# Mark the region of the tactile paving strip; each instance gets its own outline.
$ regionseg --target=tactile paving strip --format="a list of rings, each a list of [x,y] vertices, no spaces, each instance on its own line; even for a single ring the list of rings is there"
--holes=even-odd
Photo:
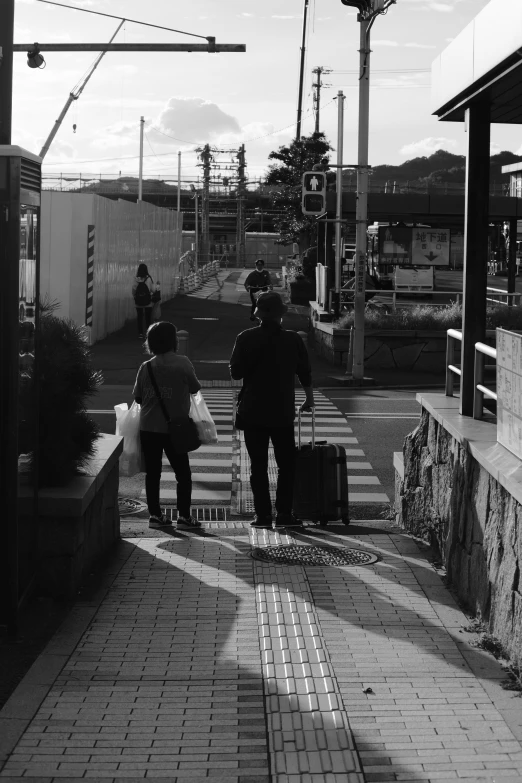
[[[252,549],[251,555],[254,559],[281,565],[324,566],[336,565],[341,566],[355,566],[368,565],[376,562],[378,558],[375,554],[362,550],[331,546],[302,546],[291,544],[290,545],[259,547]]]
[[[336,679],[322,640],[306,573],[301,566],[278,567],[274,564],[255,561],[254,568],[257,607],[262,658],[272,777],[274,783],[364,783],[364,777]],[[251,545],[256,548],[269,545],[284,546],[294,543],[290,536],[265,530],[252,530]]]

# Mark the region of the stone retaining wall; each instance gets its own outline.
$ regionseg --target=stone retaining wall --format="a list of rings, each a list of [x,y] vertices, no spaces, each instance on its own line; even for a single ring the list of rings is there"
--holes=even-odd
[[[445,332],[429,331],[374,330],[365,332],[365,369],[391,369],[416,370],[423,372],[444,373],[446,364],[446,347],[447,337]],[[332,324],[314,321],[311,336],[316,352],[336,366],[345,365],[348,357],[350,333],[350,329],[340,329]]]
[[[419,426],[406,438],[404,446],[404,480],[397,473],[396,504],[400,524],[409,532],[430,541],[440,552],[450,580],[462,601],[472,614],[483,618],[489,625],[490,633],[499,638],[511,657],[519,666],[522,662],[522,587],[520,583],[520,565],[522,561],[522,506],[473,456],[468,448],[449,433],[425,408]]]

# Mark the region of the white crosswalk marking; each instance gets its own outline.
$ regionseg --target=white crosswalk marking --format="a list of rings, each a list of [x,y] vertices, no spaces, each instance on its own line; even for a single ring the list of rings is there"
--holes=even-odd
[[[347,433],[353,433],[344,414],[321,392],[314,391],[316,428],[316,437],[319,433],[318,440],[324,440],[342,445],[359,443],[356,437],[346,437]],[[372,472],[372,465],[366,461],[356,462],[349,460],[347,464],[349,499],[349,503],[367,503],[384,504],[390,502],[388,495],[383,492],[361,492],[355,491],[357,487],[370,486],[380,486],[380,479],[375,475],[367,475]],[[305,413],[302,418],[303,424],[301,431],[308,441],[312,432],[311,421],[311,415]],[[346,448],[346,454],[348,458],[358,457],[365,458],[363,449],[352,449]],[[304,392],[296,390],[296,403],[301,404],[305,398]]]
[[[232,483],[235,467],[233,421],[236,390],[231,388],[210,388],[203,389],[204,397],[215,421],[220,444],[204,446],[189,455],[192,470],[193,486],[192,502],[194,506],[213,504],[229,505],[232,500]],[[374,474],[371,464],[366,460],[364,450],[351,447],[357,445],[358,441],[342,412],[321,392],[316,391],[316,435],[318,440],[341,444],[345,446],[348,459],[347,466],[349,493],[349,502],[353,504],[369,503],[378,504],[390,503],[386,493],[378,491],[380,484],[379,478]],[[161,484],[161,501],[168,504],[176,504],[176,480],[168,461],[164,457]],[[304,414],[302,418],[302,438],[309,443],[312,431],[310,415]],[[242,464],[240,479],[248,488],[248,471]],[[304,394],[296,389],[296,401],[299,405],[304,399]],[[143,489],[142,498],[146,497]]]
[[[235,393],[235,389],[204,388],[202,392],[214,420],[218,432],[219,444],[201,446],[196,452],[192,452],[189,456],[192,472],[193,489],[192,494],[192,505],[196,506],[217,504],[228,506],[231,502],[233,458],[233,437],[232,433]],[[177,500],[175,475],[165,456],[163,461],[163,470],[160,485],[160,502],[170,505],[175,504]],[[145,489],[141,496],[145,499]]]

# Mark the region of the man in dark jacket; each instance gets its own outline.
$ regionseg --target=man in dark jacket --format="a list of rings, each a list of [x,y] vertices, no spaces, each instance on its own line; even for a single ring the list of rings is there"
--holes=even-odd
[[[269,271],[264,268],[264,262],[262,258],[255,261],[255,269],[251,272],[249,274],[245,280],[244,286],[249,293],[252,305],[251,308],[250,320],[255,321],[256,319],[254,314],[257,302],[257,297],[260,291],[272,289],[272,281]]]
[[[251,486],[254,497],[255,518],[252,527],[272,528],[272,509],[269,491],[268,464],[269,441],[271,440],[278,469],[275,527],[299,526],[303,524],[292,514],[293,492],[295,469],[295,442],[294,431],[295,409],[295,377],[296,373],[307,396],[301,407],[301,411],[310,411],[314,406],[310,363],[307,350],[301,338],[296,332],[282,329],[281,321],[287,309],[277,292],[260,293],[255,314],[262,324],[238,334],[230,361],[230,371],[232,379],[244,379],[240,395],[237,426],[244,429],[245,444],[251,461]]]

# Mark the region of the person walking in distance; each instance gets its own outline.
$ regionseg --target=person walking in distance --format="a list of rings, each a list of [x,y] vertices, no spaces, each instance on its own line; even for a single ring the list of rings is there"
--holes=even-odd
[[[163,516],[160,505],[160,482],[162,470],[162,459],[164,451],[175,474],[177,483],[177,508],[178,512],[177,527],[181,529],[198,529],[202,526],[191,514],[192,479],[188,453],[178,454],[174,449],[169,435],[167,422],[155,389],[155,384],[170,419],[188,415],[190,408],[190,394],[196,394],[202,387],[195,374],[194,367],[186,356],[177,355],[178,340],[176,327],[170,322],[161,321],[151,325],[147,332],[146,341],[147,349],[152,358],[140,366],[133,391],[134,400],[141,405],[140,422],[140,437],[146,472],[145,484],[147,503],[150,517],[149,527],[153,529],[164,529],[173,524]]]
[[[153,295],[154,284],[147,267],[146,263],[140,263],[138,267],[135,279],[132,288],[132,295],[136,306],[138,335],[140,339],[143,339],[145,333],[151,323],[151,318],[153,303]]]
[[[244,284],[246,290],[249,292],[251,301],[251,307],[250,320],[252,321],[256,320],[254,313],[256,308],[257,296],[260,291],[267,291],[272,289],[272,283],[269,271],[264,269],[264,262],[262,258],[255,261],[255,268],[247,277]]]
[[[238,399],[236,427],[244,430],[244,437],[251,464],[250,482],[254,498],[255,517],[250,526],[257,528],[271,528],[273,522],[268,473],[268,448],[271,440],[278,469],[278,474],[275,504],[275,527],[295,527],[303,525],[295,516],[292,511],[296,456],[294,429],[295,411],[295,375],[297,375],[306,395],[305,401],[301,406],[301,411],[310,411],[314,406],[310,360],[302,339],[296,332],[282,329],[282,317],[288,309],[275,291],[259,294],[255,313],[261,324],[238,334],[230,361],[231,378],[244,380]]]

